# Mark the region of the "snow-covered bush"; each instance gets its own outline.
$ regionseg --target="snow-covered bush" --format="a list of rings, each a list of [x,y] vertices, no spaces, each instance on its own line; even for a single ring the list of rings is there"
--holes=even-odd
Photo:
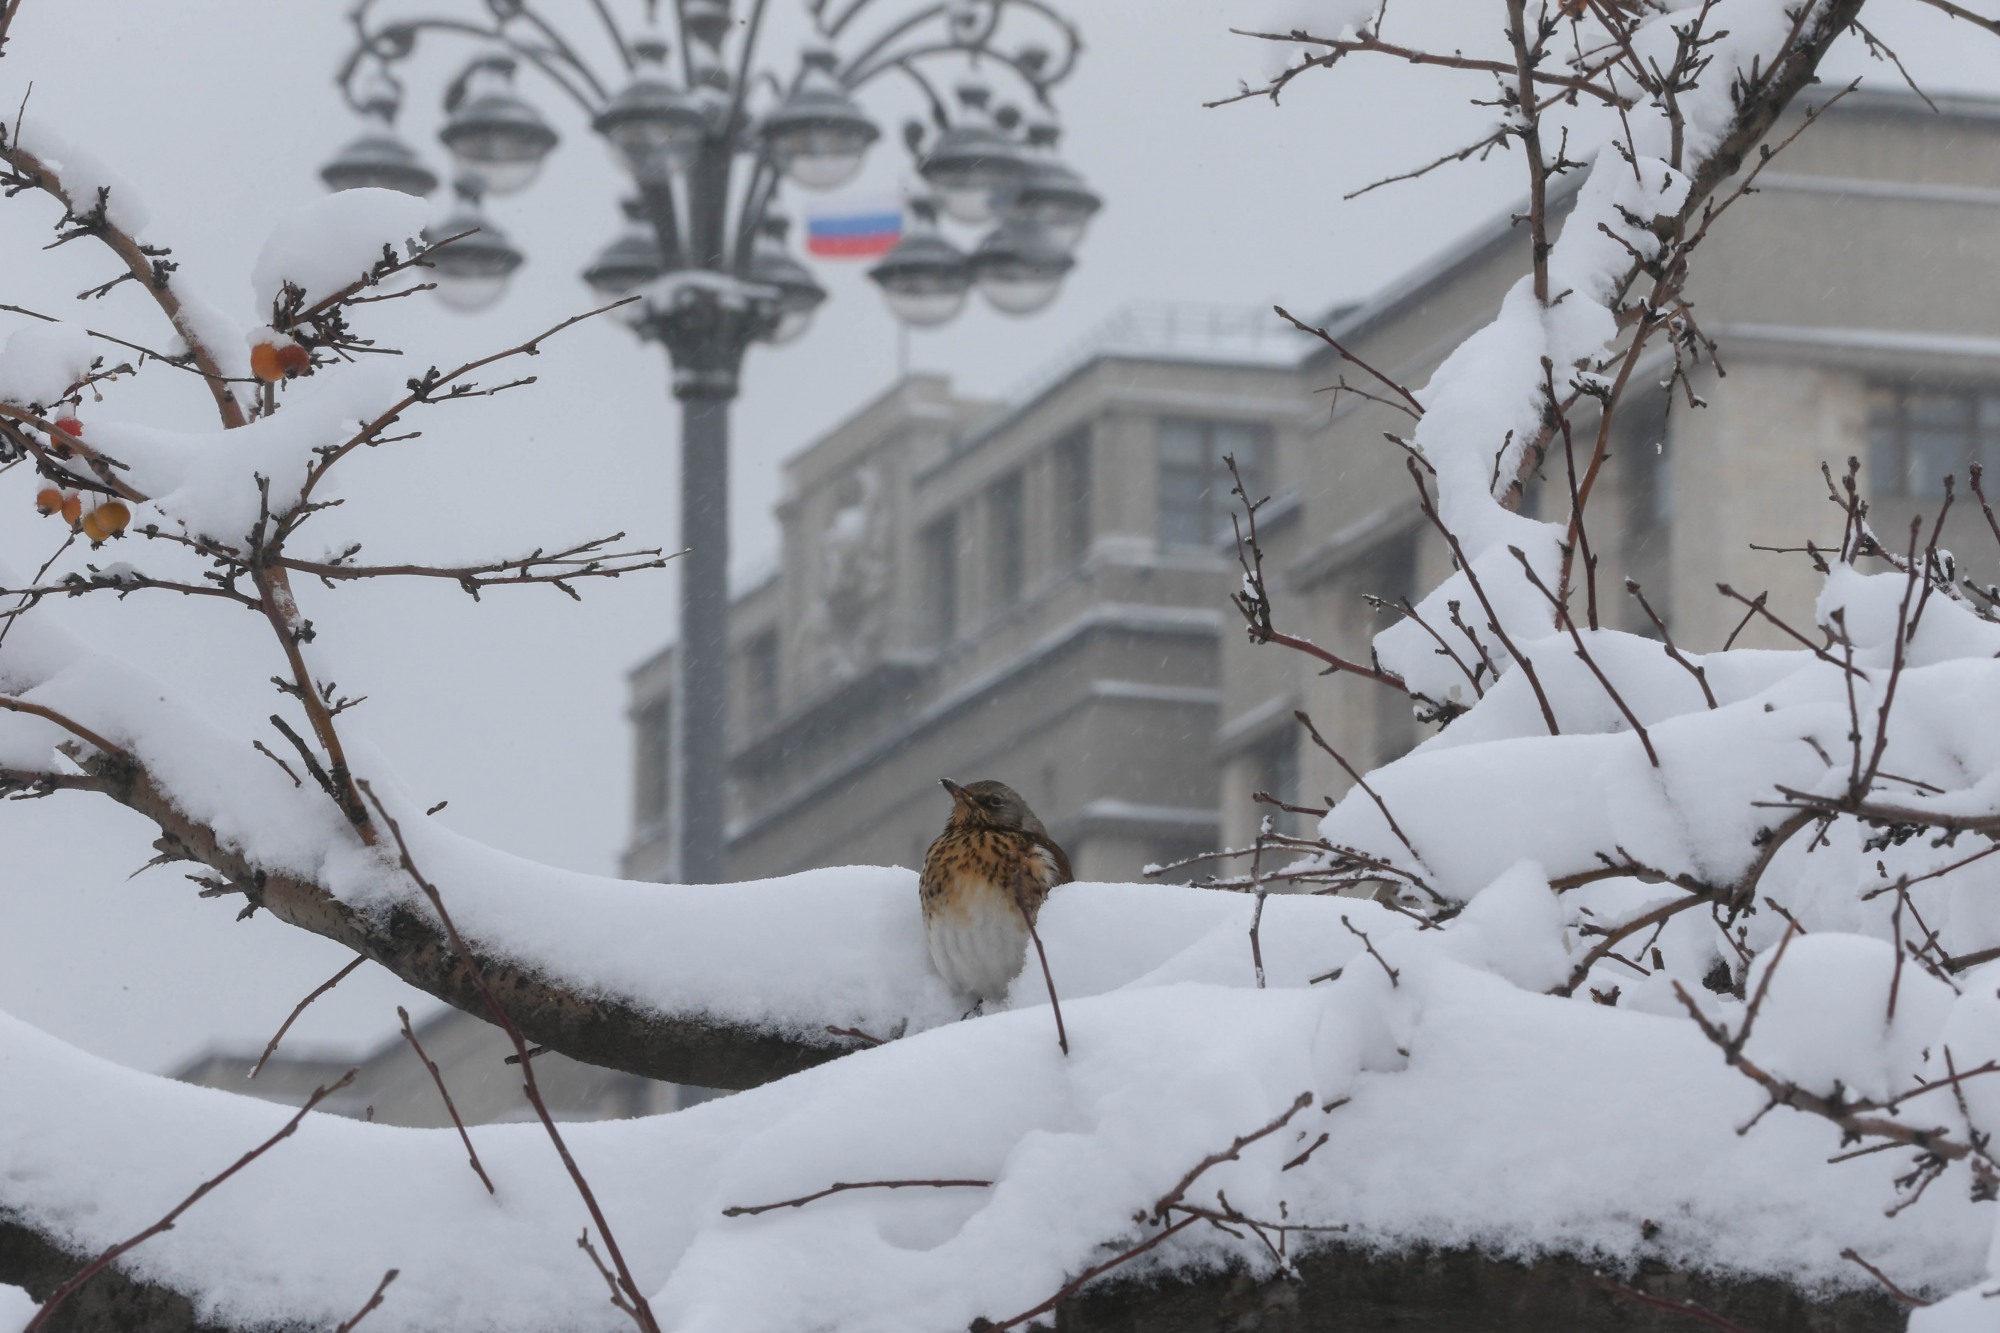
[[[71,536],[33,579],[0,573],[0,791],[96,793],[145,815],[205,887],[323,936],[531,1042],[643,1074],[755,1091],[649,1121],[480,1127],[475,1175],[458,1138],[302,1114],[118,1070],[0,1016],[0,1279],[60,1299],[90,1255],[215,1325],[401,1328],[935,1329],[1024,1326],[1106,1273],[1164,1286],[1222,1273],[1310,1287],[1326,1258],[1443,1250],[1534,1262],[1570,1255],[1607,1270],[1587,1292],[1636,1318],[1696,1315],[1721,1328],[1755,1279],[1781,1279],[1801,1328],[1807,1296],[1892,1286],[1943,1300],[1919,1314],[1927,1333],[1984,1326],[2000,1060],[2000,913],[1986,856],[2000,846],[2000,594],[1964,585],[1934,540],[1878,541],[1852,485],[1827,478],[1844,528],[1798,650],[1700,652],[1600,628],[1586,515],[1618,404],[1648,342],[1671,345],[1679,381],[1708,346],[1681,288],[1696,247],[1751,185],[1763,142],[1862,0],[1500,0],[1495,47],[1412,52],[1358,5],[1332,35],[1276,34],[1305,53],[1266,92],[1323,65],[1375,55],[1491,72],[1501,114],[1486,146],[1526,149],[1533,270],[1425,386],[1375,385],[1410,408],[1412,481],[1459,568],[1355,663],[1282,632],[1251,527],[1239,602],[1251,634],[1409,695],[1445,728],[1408,756],[1358,780],[1306,839],[1268,836],[1251,875],[1207,887],[1067,885],[1039,917],[1070,1040],[1059,1049],[1038,976],[975,1022],[926,963],[912,874],[852,867],[728,887],[639,885],[557,872],[478,847],[425,820],[380,756],[347,744],[302,598],[311,579],[448,576],[470,589],[633,572],[659,559],[598,544],[447,570],[362,565],[353,549],[311,545],[344,468],[383,461],[423,414],[482,388],[487,361],[418,373],[350,360],[352,302],[423,268],[404,200],[345,195],[285,224],[256,266],[262,325],[246,334],[181,286],[121,185],[29,124],[0,141],[7,189],[58,203],[62,233],[102,241],[173,327],[157,356],[50,320],[0,351],[0,450],[33,468],[81,535],[126,547],[109,563]],[[50,597],[159,593],[247,606],[268,621],[283,706],[268,737],[231,734],[181,704],[138,665],[35,614]],[[219,430],[181,433],[118,417],[118,384],[154,360],[191,372],[215,404]],[[1514,513],[1519,479],[1546,464],[1569,480],[1566,522]],[[1717,1311],[1675,1305],[1645,1272],[1705,1274]],[[1547,205],[1554,176],[1584,176],[1559,236]]]

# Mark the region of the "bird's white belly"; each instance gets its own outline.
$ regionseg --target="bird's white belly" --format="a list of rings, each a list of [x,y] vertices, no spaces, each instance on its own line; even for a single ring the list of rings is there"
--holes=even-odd
[[[998,1000],[1022,969],[1030,936],[1020,914],[1009,899],[998,893],[987,893],[959,910],[945,910],[930,917],[926,923],[927,944],[935,967],[948,983],[968,996],[984,1000]]]

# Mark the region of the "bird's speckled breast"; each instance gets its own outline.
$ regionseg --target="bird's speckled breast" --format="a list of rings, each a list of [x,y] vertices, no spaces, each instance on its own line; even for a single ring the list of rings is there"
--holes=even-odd
[[[1059,876],[1053,856],[1032,838],[1009,830],[966,829],[949,831],[930,846],[919,882],[929,950],[939,973],[959,991],[980,999],[998,999],[1024,965],[1028,933],[1022,910],[1032,919]]]
[[[926,916],[944,912],[966,912],[985,906],[984,899],[992,897],[997,905],[1013,912],[1018,904],[1034,915],[1057,877],[1052,856],[1031,838],[1018,832],[987,829],[950,830],[936,840],[928,851],[920,882]]]

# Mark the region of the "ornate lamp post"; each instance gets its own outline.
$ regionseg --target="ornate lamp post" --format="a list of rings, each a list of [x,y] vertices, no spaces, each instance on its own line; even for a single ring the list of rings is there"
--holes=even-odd
[[[740,21],[727,0],[674,0],[671,43],[650,0],[642,18],[621,24],[609,0],[588,0],[590,32],[566,34],[527,0],[487,0],[474,17],[376,17],[374,0],[363,0],[351,15],[358,40],[337,74],[346,100],[370,124],[321,171],[330,189],[376,186],[428,195],[439,180],[393,132],[406,65],[427,37],[466,42],[470,57],[445,89],[442,139],[453,160],[461,207],[438,226],[438,235],[481,229],[436,255],[438,297],[469,312],[495,303],[524,257],[481,212],[482,199],[527,189],[560,136],[515,86],[528,71],[575,103],[627,174],[626,229],[582,271],[600,294],[645,296],[634,329],[666,349],[682,410],[680,607],[670,815],[682,881],[713,882],[724,874],[727,663],[727,416],[748,347],[800,337],[826,293],[788,248],[779,197],[785,185],[827,191],[851,181],[881,131],[854,95],[885,75],[913,84],[930,114],[903,129],[916,172],[936,196],[911,201],[912,226],[870,272],[899,320],[924,327],[951,319],[975,287],[997,309],[1019,316],[1053,301],[1099,198],[1057,156],[1052,90],[1072,71],[1081,45],[1073,27],[1043,0],[801,0],[814,36],[788,81],[759,68],[757,50],[768,0],[751,0]],[[968,251],[947,237],[939,216],[990,228]],[[584,56],[586,47],[604,50],[606,72]]]

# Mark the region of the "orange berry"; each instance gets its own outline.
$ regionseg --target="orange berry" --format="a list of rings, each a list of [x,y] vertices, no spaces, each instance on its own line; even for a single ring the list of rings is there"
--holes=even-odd
[[[130,523],[131,513],[128,506],[121,501],[114,499],[108,501],[93,511],[93,516],[99,520],[99,524],[107,536],[117,536],[123,532]]]
[[[295,343],[291,343],[279,348],[277,352],[279,364],[285,376],[289,378],[302,374],[309,373],[312,365],[310,354],[304,347]]]
[[[279,349],[271,343],[261,342],[252,347],[250,357],[251,370],[257,378],[267,383],[274,383],[286,377]]]
[[[60,506],[60,512],[65,520],[73,525],[78,523],[81,513],[81,498],[75,491],[65,494]]]
[[[63,508],[64,497],[60,488],[50,485],[39,490],[36,497],[36,505],[39,513],[45,516],[55,514]]]
[[[101,509],[94,509],[82,515],[79,525],[81,532],[95,545],[101,544],[109,535],[104,526],[101,516]]]
[[[84,430],[83,423],[77,418],[73,416],[65,416],[55,420],[53,424],[59,430],[72,437],[81,438]]]

